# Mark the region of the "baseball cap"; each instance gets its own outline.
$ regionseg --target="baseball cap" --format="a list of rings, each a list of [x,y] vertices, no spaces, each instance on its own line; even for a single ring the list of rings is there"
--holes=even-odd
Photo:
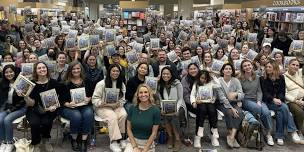
[[[268,46],[272,47],[271,46],[271,44],[269,43],[263,43],[263,47]]]

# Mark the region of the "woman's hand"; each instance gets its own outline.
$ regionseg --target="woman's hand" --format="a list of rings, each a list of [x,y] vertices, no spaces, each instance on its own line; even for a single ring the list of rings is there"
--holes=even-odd
[[[26,96],[23,92],[19,91],[16,91],[16,94],[20,97],[25,97]]]
[[[197,103],[195,102],[193,103],[192,104],[193,108],[195,108],[196,110],[197,106]]]
[[[140,147],[135,147],[133,150],[133,152],[143,152],[143,149],[139,148]]]
[[[279,105],[283,104],[281,103],[283,102],[279,99],[275,98],[273,100],[274,104]]]
[[[234,118],[238,118],[239,116],[238,112],[235,108],[231,108],[230,111]]]
[[[69,108],[73,108],[77,107],[77,104],[73,101],[71,102],[66,102],[64,105]]]
[[[229,92],[228,94],[228,98],[231,102],[232,101],[236,100],[237,94],[238,96],[237,92]]]
[[[91,100],[91,97],[85,97],[85,101],[84,102],[86,106]]]

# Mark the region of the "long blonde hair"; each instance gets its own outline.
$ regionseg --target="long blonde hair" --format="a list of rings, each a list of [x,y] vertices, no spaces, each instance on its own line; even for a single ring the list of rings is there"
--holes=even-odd
[[[243,69],[243,64],[246,62],[248,62],[252,65],[252,69],[251,74],[252,80],[255,80],[256,78],[256,74],[254,70],[254,66],[252,62],[250,60],[246,59],[244,59],[241,63],[240,78],[241,80],[245,80],[245,71]]]
[[[149,100],[152,105],[155,105],[155,101],[153,97],[153,92],[149,86],[145,84],[140,84],[137,88],[136,92],[133,98],[133,104],[137,106],[141,101],[139,100],[138,93],[139,93],[139,89],[143,87],[147,88],[149,93]]]
[[[273,66],[273,70],[272,77],[270,77],[270,74],[269,76],[265,70],[264,76],[264,80],[265,79],[269,78],[273,80],[272,78],[274,78],[274,80],[279,79],[280,79],[280,71],[278,63],[274,60],[270,59],[272,60],[270,60],[264,65],[271,64]]]

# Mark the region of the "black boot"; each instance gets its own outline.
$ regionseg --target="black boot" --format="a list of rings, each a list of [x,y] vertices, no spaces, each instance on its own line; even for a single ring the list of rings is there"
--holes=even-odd
[[[80,152],[87,152],[87,140],[83,140],[81,141]]]
[[[72,150],[75,151],[79,151],[79,144],[78,144],[76,139],[71,138],[71,142]]]

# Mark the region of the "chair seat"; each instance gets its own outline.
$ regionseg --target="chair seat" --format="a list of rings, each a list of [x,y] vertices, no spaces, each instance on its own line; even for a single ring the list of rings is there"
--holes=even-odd
[[[16,119],[11,123],[16,124],[17,124],[21,123],[26,116],[24,115]]]

